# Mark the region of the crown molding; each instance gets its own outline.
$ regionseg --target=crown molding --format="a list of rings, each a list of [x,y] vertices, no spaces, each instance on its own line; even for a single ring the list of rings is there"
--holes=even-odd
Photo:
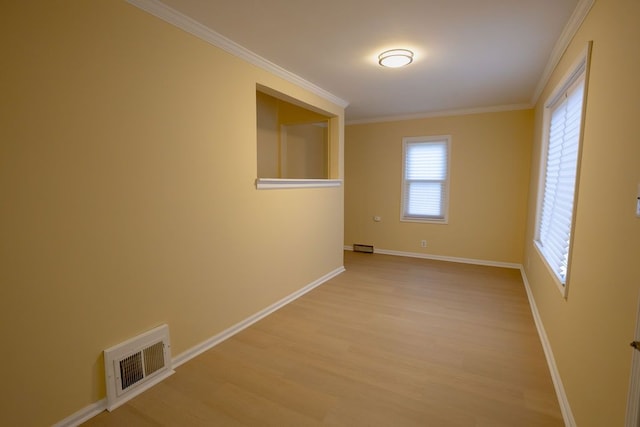
[[[356,120],[349,120],[344,124],[351,125],[385,122],[400,121],[421,119],[437,117],[443,117],[488,113],[533,109],[534,104],[510,104],[508,105],[503,105],[465,109],[455,109],[421,113],[408,115],[388,116],[379,117]]]
[[[548,82],[554,70],[560,61],[563,55],[594,4],[596,0],[579,0],[573,13],[564,28],[551,53],[548,61],[531,100],[531,105],[536,105],[541,94]]]
[[[155,16],[197,37],[206,42],[273,74],[301,87],[343,108],[347,107],[349,102],[294,74],[247,49],[191,18],[170,7],[158,0],[126,0],[130,4]]]

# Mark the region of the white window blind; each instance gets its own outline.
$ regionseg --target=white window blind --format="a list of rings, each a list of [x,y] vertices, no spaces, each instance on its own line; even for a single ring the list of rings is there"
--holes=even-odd
[[[404,156],[402,206],[402,219],[410,221],[433,221],[442,222],[446,220],[448,194],[448,175],[449,137],[412,137],[404,139]]]
[[[544,173],[543,199],[540,208],[536,243],[544,258],[563,286],[566,284],[573,217],[579,149],[580,142],[585,80],[584,63],[565,84],[563,89],[547,106],[548,121],[546,162]]]

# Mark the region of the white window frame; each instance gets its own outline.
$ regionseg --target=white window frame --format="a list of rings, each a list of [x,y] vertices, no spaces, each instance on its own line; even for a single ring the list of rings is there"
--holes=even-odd
[[[427,136],[403,137],[402,167],[401,198],[401,211],[400,220],[404,222],[411,222],[447,224],[448,220],[450,185],[450,180],[451,172],[450,168],[451,160],[451,135],[437,135],[435,136]],[[418,144],[416,143],[433,144],[440,144],[444,143],[446,146],[447,157],[446,164],[446,176],[444,180],[439,180],[443,186],[444,195],[442,201],[442,217],[409,215],[406,212],[408,201],[405,197],[406,192],[405,189],[407,184],[406,173],[406,160],[407,146],[411,144]]]
[[[539,169],[538,197],[537,204],[534,242],[534,246],[551,275],[558,289],[563,297],[567,298],[570,279],[571,261],[578,196],[581,156],[584,130],[587,94],[588,70],[591,48],[590,42],[583,53],[556,87],[544,104],[542,138],[542,146]],[[549,260],[545,249],[540,239],[540,231],[542,220],[542,213],[545,193],[551,120],[553,112],[563,103],[562,98],[566,98],[566,95],[579,85],[583,85],[583,93],[581,109],[581,117],[578,138],[576,173],[573,195],[572,210],[570,222],[566,272],[563,279],[559,271],[554,268]]]

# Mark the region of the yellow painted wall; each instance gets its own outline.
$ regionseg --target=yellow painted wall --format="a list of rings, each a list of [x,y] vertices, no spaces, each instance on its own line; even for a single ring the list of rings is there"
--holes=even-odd
[[[254,183],[256,176],[256,83],[270,87],[338,117],[339,127],[333,127],[341,150],[343,109],[216,48],[122,1],[106,0],[71,0],[63,2],[3,2],[0,18],[0,197],[0,335],[2,339],[0,425],[48,426],[105,397],[102,350],[164,322],[170,326],[174,357],[343,265],[343,188],[257,191]],[[340,158],[332,159],[335,174],[342,175]]]
[[[279,116],[278,117],[280,125],[303,123],[319,122],[328,120],[327,115],[321,114],[285,101],[279,100],[278,105]]]
[[[636,0],[597,0],[591,11],[554,72],[537,105],[526,245],[526,271],[577,425],[582,427],[595,426],[622,426],[624,421],[632,350],[628,343],[633,339],[640,282],[640,219],[635,217],[637,186],[640,181],[640,139],[638,131],[638,120],[640,116],[640,24],[640,3]],[[589,82],[582,157],[568,297],[564,300],[532,245],[538,185],[543,103],[580,54],[588,40],[593,40],[592,64]]]
[[[278,100],[260,92],[256,92],[257,122],[257,176],[261,178],[275,178],[280,177],[280,132],[278,122]]]
[[[286,125],[286,175],[282,178],[324,179],[328,178],[327,157],[328,153],[327,132],[327,127],[319,126],[315,124]]]
[[[345,245],[360,244],[372,244],[379,249],[519,264],[522,259],[532,132],[533,111],[529,110],[515,111],[353,125],[347,126],[345,132]],[[406,136],[426,136],[431,135],[451,135],[450,199],[448,224],[400,222],[400,202],[402,170],[402,138]],[[423,239],[427,240],[427,247],[422,249],[419,242]],[[382,222],[373,222],[373,216],[382,216]]]

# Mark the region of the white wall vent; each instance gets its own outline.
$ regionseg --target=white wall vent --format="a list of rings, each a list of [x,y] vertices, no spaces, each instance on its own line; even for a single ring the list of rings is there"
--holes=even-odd
[[[147,332],[108,349],[104,351],[105,369],[107,392],[107,409],[111,411],[142,392],[174,373],[172,367],[168,325],[162,325]]]

